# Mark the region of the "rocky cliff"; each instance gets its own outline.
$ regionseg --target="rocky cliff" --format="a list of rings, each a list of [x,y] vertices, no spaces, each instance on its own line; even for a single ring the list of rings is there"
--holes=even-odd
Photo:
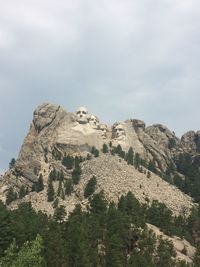
[[[39,173],[41,173],[44,165],[51,169],[52,165],[56,163],[58,159],[62,159],[66,154],[75,155],[84,157],[91,152],[92,147],[101,150],[104,143],[113,147],[120,145],[126,153],[131,146],[134,152],[139,154],[141,158],[148,162],[152,161],[160,172],[165,172],[170,163],[182,152],[186,152],[191,154],[197,163],[200,150],[199,139],[200,141],[200,132],[188,132],[180,139],[165,126],[158,124],[146,127],[145,123],[141,120],[131,119],[121,123],[115,123],[112,127],[108,127],[105,123],[100,123],[97,117],[89,113],[87,109],[82,107],[78,109],[76,113],[67,112],[62,106],[45,103],[38,106],[33,115],[33,120],[31,124],[30,129],[24,141],[14,167],[6,172],[1,182],[1,192],[6,191],[8,186],[12,185],[17,188],[24,184],[30,190],[34,182],[37,181]]]

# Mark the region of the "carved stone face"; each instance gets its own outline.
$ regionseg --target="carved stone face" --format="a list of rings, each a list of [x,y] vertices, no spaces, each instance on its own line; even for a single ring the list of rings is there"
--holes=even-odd
[[[119,140],[123,140],[126,135],[124,126],[120,124],[118,124],[114,129],[116,139]]]
[[[97,117],[93,115],[92,114],[89,118],[89,123],[93,129],[98,129],[99,127],[99,121]]]
[[[76,112],[77,121],[81,124],[89,123],[88,122],[88,110],[86,108],[82,107],[80,107]]]
[[[101,124],[100,127],[102,137],[105,138],[107,137],[108,128],[106,124]]]

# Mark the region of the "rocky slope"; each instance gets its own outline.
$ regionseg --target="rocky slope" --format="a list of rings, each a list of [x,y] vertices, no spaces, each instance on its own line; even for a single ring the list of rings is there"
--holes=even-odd
[[[165,203],[167,207],[171,209],[175,215],[186,213],[188,213],[194,204],[192,198],[182,192],[176,187],[171,185],[152,172],[149,178],[147,176],[147,170],[143,170],[144,173],[139,172],[134,166],[129,165],[122,159],[117,156],[113,156],[106,154],[99,157],[84,161],[81,165],[82,172],[80,182],[75,186],[74,191],[70,196],[66,196],[64,200],[59,197],[59,202],[66,207],[67,215],[72,211],[76,204],[80,203],[85,209],[88,203],[88,201],[84,197],[84,190],[86,185],[92,176],[95,175],[97,179],[97,183],[96,192],[104,191],[105,197],[109,202],[113,201],[117,203],[121,195],[125,195],[130,191],[132,191],[136,197],[141,203],[150,202],[157,200],[160,202]],[[17,207],[17,204],[23,201],[31,201],[33,203],[33,207],[37,210],[43,210],[49,214],[53,214],[52,202],[47,202],[47,197],[46,188],[40,193],[32,192],[23,199],[16,201],[11,204],[12,208]],[[49,167],[47,163],[43,168],[43,175],[46,187],[47,187],[47,182],[49,171]],[[55,192],[58,188],[58,181],[54,182]],[[56,168],[60,168],[58,164]]]

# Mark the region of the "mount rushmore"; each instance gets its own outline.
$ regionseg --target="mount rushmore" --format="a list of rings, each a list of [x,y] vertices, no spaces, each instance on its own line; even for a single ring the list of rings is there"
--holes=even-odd
[[[135,119],[129,119],[123,122],[116,122],[110,127],[98,119],[94,114],[90,114],[87,108],[83,107],[78,108],[75,112],[68,112],[62,106],[48,103],[43,103],[37,107],[33,114],[33,119],[28,133],[23,142],[20,152],[13,168],[8,170],[1,179],[1,184],[0,193],[5,192],[10,185],[19,188],[23,183],[31,189],[32,184],[38,179],[38,175],[46,165],[46,173],[52,168],[60,168],[59,164],[55,159],[62,159],[65,155],[80,156],[85,158],[90,154],[93,147],[101,151],[104,144],[112,148],[120,146],[126,153],[131,146],[135,154],[138,153],[142,159],[148,163],[152,161],[159,172],[165,172],[170,164],[177,158],[180,153],[190,153],[193,157],[195,162],[199,163],[200,145],[200,132],[195,133],[191,131],[183,135],[181,139],[175,136],[174,132],[170,131],[167,127],[160,124],[156,124],[146,127],[145,123],[141,120]]]

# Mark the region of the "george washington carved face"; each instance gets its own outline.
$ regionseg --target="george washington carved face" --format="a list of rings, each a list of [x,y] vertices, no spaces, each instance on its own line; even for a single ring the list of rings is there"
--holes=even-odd
[[[88,112],[87,108],[81,107],[76,111],[76,115],[77,121],[81,124],[89,123],[88,122]]]

